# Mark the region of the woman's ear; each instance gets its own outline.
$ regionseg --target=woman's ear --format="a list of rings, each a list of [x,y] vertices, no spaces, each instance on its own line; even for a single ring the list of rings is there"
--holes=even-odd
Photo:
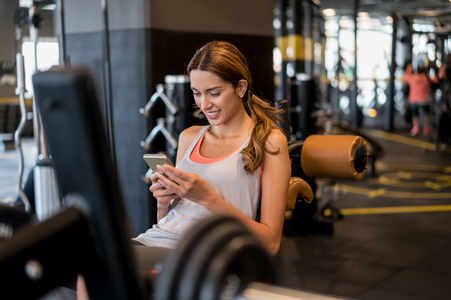
[[[239,81],[237,89],[238,90],[238,94],[240,98],[243,98],[248,87],[248,83],[247,80],[243,79]]]

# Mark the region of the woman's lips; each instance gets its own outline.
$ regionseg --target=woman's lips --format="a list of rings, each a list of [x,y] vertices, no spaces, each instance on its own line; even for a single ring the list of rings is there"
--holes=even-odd
[[[206,116],[210,119],[213,119],[217,117],[221,110],[216,110],[218,111],[205,112]]]

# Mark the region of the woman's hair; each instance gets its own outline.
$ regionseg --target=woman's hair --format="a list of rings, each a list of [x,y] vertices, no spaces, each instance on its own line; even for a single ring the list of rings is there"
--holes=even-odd
[[[247,112],[254,122],[254,126],[250,142],[241,152],[243,161],[245,165],[244,170],[249,173],[252,173],[262,165],[265,152],[272,154],[278,154],[279,150],[273,152],[267,149],[266,142],[270,134],[272,129],[279,128],[276,121],[281,119],[277,115],[276,109],[267,102],[252,93],[252,80],[246,59],[240,51],[233,45],[226,42],[215,41],[207,44],[197,51],[191,60],[187,68],[188,75],[193,70],[199,70],[211,72],[224,80],[232,84],[234,88],[237,88],[240,80],[245,79],[248,83],[248,87],[243,97],[243,103]]]

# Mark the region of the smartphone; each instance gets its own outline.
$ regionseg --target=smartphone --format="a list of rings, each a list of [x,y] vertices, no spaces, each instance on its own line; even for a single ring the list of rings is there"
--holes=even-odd
[[[172,162],[169,159],[166,155],[162,154],[145,154],[143,157],[143,158],[146,162],[153,173],[158,171],[157,165],[161,165],[161,166],[165,164],[168,165],[173,166]]]

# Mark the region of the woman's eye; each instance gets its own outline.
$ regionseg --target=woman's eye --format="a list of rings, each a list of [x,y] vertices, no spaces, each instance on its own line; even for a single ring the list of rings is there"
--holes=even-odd
[[[222,93],[214,93],[216,94],[212,93],[211,92],[211,96],[212,96],[216,97],[220,95]]]
[[[192,93],[194,97],[195,96],[200,96],[200,93]]]

